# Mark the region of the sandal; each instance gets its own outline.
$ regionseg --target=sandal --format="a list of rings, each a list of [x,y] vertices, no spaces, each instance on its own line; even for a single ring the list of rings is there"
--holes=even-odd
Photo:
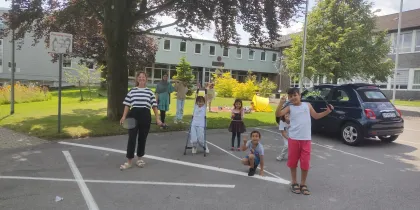
[[[307,189],[309,188],[305,185],[301,185],[300,188],[301,193],[304,195],[309,195],[312,193]]]
[[[146,163],[142,160],[137,160],[136,163],[137,166],[141,168],[143,168],[145,164]]]
[[[126,162],[125,164],[124,162],[124,164],[120,166],[120,170],[125,170],[131,168],[132,168],[132,164],[130,164]]]
[[[290,188],[292,192],[296,194],[300,194],[301,192],[299,185],[300,184],[294,183],[296,184],[292,184]]]

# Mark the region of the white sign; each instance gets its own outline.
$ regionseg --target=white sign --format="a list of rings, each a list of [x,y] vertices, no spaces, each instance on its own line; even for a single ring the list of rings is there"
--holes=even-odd
[[[72,38],[73,38],[72,34],[62,33],[56,32],[52,32],[50,33],[49,48],[49,52],[54,53],[61,53],[65,54],[72,53]]]

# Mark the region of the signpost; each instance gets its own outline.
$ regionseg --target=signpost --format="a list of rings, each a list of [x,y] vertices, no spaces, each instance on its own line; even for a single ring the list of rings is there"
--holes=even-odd
[[[63,58],[63,54],[67,54],[72,53],[72,38],[73,38],[71,34],[55,32],[51,32],[50,34],[49,47],[49,52],[52,53],[59,54],[59,77],[58,98],[58,133],[61,133],[61,98],[62,78],[62,70]]]

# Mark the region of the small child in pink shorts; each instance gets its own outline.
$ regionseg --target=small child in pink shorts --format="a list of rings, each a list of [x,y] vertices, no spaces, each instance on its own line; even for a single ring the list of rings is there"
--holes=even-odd
[[[330,105],[327,106],[327,110],[321,113],[317,113],[313,108],[311,104],[305,102],[301,102],[301,96],[298,88],[290,88],[287,93],[291,105],[282,108],[287,99],[283,96],[281,99],[276,111],[276,117],[280,117],[289,113],[290,125],[288,132],[289,136],[288,143],[288,159],[287,166],[290,168],[292,177],[291,192],[298,194],[310,195],[310,192],[306,184],[306,180],[310,166],[311,142],[311,118],[318,119],[322,118],[331,113],[334,108]],[[301,181],[300,186],[297,182],[297,164],[300,159],[301,175]]]

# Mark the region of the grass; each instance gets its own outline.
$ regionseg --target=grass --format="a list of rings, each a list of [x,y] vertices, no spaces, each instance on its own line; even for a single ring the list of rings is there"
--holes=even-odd
[[[10,105],[0,105],[0,126],[12,129],[12,130],[45,139],[51,140],[69,138],[79,138],[95,136],[103,136],[125,134],[128,132],[120,126],[118,122],[109,121],[106,117],[106,111],[107,101],[105,97],[100,97],[97,92],[93,92],[93,100],[80,102],[79,89],[69,89],[62,92],[62,131],[59,135],[57,124],[58,118],[57,114],[58,104],[57,92],[51,92],[52,96],[51,100],[47,101],[15,104],[15,115],[9,115],[10,109]],[[251,127],[269,125],[275,125],[275,121],[272,113],[254,113],[246,115],[245,123],[247,127]],[[228,129],[230,121],[230,114],[226,112],[221,112],[217,113],[207,113],[208,129],[223,128]],[[170,125],[167,131],[184,130],[188,129],[188,123],[184,124],[172,125],[171,124],[176,111],[176,104],[175,95],[173,95],[171,101],[170,110],[167,114],[167,121]],[[187,98],[184,110],[184,121],[189,122],[191,117],[194,102],[194,98]],[[213,101],[212,106],[232,106],[234,99],[230,98],[218,98]],[[162,132],[158,127],[152,125],[151,132]],[[244,106],[249,106],[250,102],[244,101]],[[86,90],[84,95],[87,95]]]
[[[395,100],[395,105],[402,106],[418,107],[420,107],[420,101],[416,101],[400,100]]]

